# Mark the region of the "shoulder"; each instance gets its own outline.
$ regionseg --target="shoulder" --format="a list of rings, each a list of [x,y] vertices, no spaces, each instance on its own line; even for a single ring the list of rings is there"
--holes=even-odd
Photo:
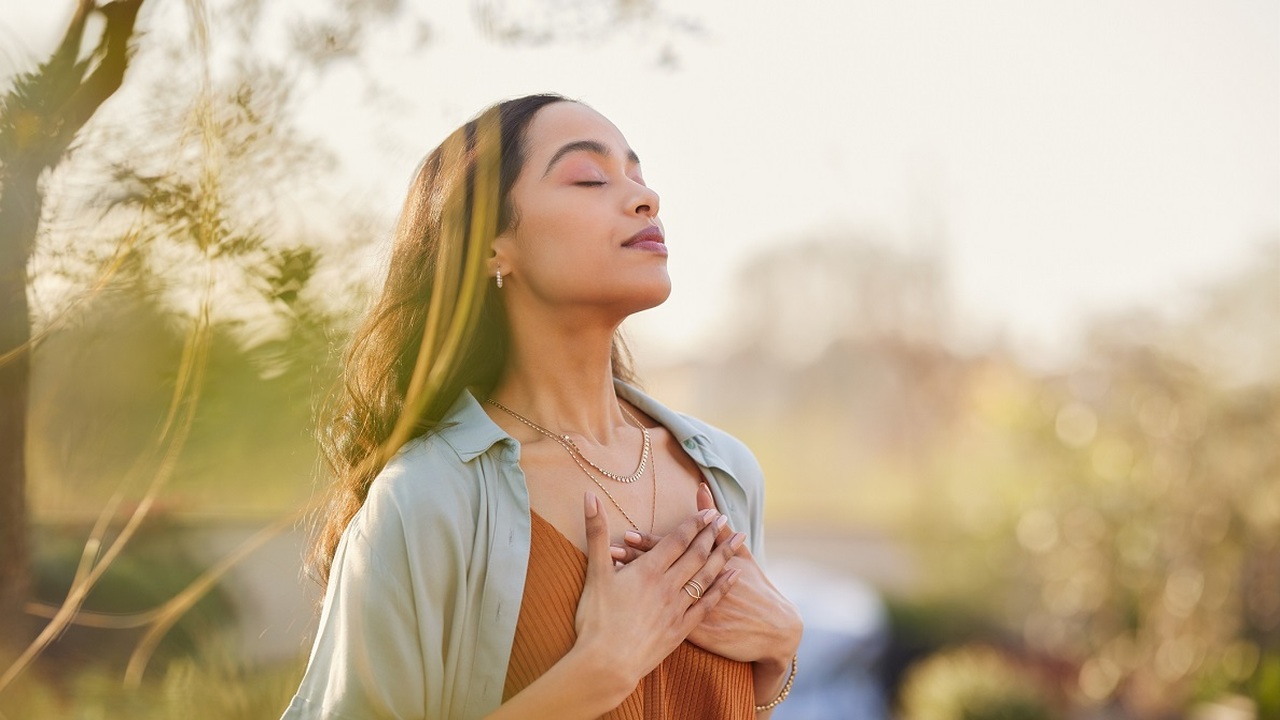
[[[481,463],[464,462],[453,448],[436,434],[410,440],[396,453],[371,483],[365,502],[352,521],[352,532],[376,544],[420,538],[423,534],[465,536],[464,528],[473,526],[479,510]]]
[[[371,490],[390,497],[405,499],[450,499],[459,494],[474,490],[475,480],[482,474],[481,465],[472,459],[464,460],[455,449],[437,432],[408,441],[390,460],[374,481]]]
[[[762,480],[762,469],[755,455],[746,444],[733,435],[716,426],[684,413],[680,413],[681,417],[697,430],[699,434],[708,439],[708,449],[721,459],[731,471],[745,479]]]
[[[698,446],[702,456],[703,464],[719,468],[731,474],[752,495],[758,494],[763,482],[763,474],[759,463],[746,444],[724,430],[684,413],[675,411],[632,385],[620,380],[615,380],[615,388],[619,395],[636,406],[670,431],[685,447],[686,451],[694,452],[693,444]]]
[[[688,415],[681,415],[681,419],[694,431],[689,440],[701,447],[687,449],[696,456],[700,452],[703,462],[720,478],[719,491],[725,503],[721,506],[738,528],[747,531],[752,553],[760,560],[764,557],[763,535],[764,475],[761,465],[746,444],[728,432]]]

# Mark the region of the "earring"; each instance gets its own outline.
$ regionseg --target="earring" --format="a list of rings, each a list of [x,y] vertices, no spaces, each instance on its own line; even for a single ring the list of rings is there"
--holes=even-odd
[[[496,270],[496,285],[500,290],[503,286],[503,279],[502,274],[500,268]]]

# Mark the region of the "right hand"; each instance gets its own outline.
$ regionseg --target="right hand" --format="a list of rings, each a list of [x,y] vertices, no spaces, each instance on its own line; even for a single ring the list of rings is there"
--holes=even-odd
[[[574,649],[590,652],[618,671],[620,685],[629,693],[641,680],[675,650],[736,581],[739,571],[723,569],[734,552],[730,539],[716,540],[725,524],[716,510],[704,510],[691,516],[638,559],[625,565],[616,565],[610,551],[610,536],[607,517],[594,493],[585,494],[588,569],[575,620],[577,639]],[[702,599],[695,600],[683,588],[691,578],[703,588]]]

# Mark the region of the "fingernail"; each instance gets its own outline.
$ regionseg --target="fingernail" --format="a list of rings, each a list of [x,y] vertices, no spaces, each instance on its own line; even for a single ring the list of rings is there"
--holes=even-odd
[[[714,525],[716,530],[719,531],[727,524],[728,520],[727,516],[721,514],[715,521]]]
[[[615,559],[620,560],[625,559],[627,552],[625,548],[615,546],[611,546],[610,551],[611,556]]]
[[[585,514],[587,518],[595,518],[598,513],[598,503],[596,498],[593,493],[587,492],[584,497],[585,509]]]
[[[741,532],[737,532],[730,540],[730,547],[736,551],[744,542],[746,538],[745,533]]]
[[[709,523],[716,513],[715,509],[705,509],[698,514],[700,519],[703,524]]]
[[[641,535],[637,532],[633,530],[624,532],[624,540],[629,543],[633,544],[637,544],[641,542]]]

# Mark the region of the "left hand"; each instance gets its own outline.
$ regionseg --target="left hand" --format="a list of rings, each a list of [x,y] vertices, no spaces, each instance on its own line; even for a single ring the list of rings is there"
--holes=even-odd
[[[744,542],[726,565],[725,570],[740,570],[736,583],[688,636],[688,640],[707,650],[736,661],[760,663],[767,676],[779,672],[784,679],[800,641],[803,624],[797,609],[769,580]],[[612,546],[611,551],[614,560],[623,564],[630,563],[654,547],[662,537],[632,531],[626,534],[624,546]],[[714,501],[705,483],[697,493],[698,510],[714,508]],[[723,542],[732,534],[733,530],[725,525],[717,542]]]

